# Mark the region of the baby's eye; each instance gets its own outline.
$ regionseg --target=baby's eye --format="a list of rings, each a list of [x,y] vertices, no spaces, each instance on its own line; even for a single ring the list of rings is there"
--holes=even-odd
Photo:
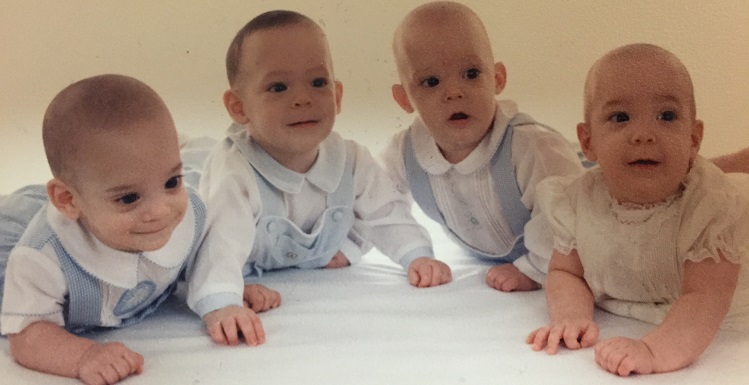
[[[287,86],[283,83],[273,83],[268,89],[268,91],[272,92],[276,92],[276,93],[285,91],[287,90]]]
[[[430,88],[435,87],[441,82],[435,77],[430,77],[425,79],[419,84]]]
[[[471,68],[466,71],[464,76],[468,79],[474,79],[478,78],[481,72],[479,69],[475,68]]]
[[[658,120],[669,121],[673,121],[677,119],[677,115],[676,112],[672,111],[664,111],[659,114],[657,118]]]
[[[325,78],[317,78],[312,81],[312,87],[319,88],[320,88],[324,87],[328,85],[328,80]]]
[[[140,196],[136,193],[128,193],[117,199],[116,201],[120,203],[125,205],[129,205],[134,203],[139,200]]]
[[[173,189],[177,188],[181,185],[182,179],[182,175],[177,175],[179,176],[170,177],[172,178],[168,179],[164,186],[167,189]]]
[[[617,112],[609,116],[608,120],[617,123],[627,122],[630,119],[628,114],[624,112]]]

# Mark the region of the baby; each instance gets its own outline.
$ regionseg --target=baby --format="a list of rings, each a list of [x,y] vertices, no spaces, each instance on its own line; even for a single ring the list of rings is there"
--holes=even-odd
[[[183,187],[181,162],[176,129],[166,105],[152,89],[135,79],[118,75],[102,75],[79,81],[65,88],[53,99],[46,112],[43,123],[44,147],[53,176],[44,190],[41,186],[26,188],[0,199],[2,217],[0,266],[6,267],[0,326],[3,334],[8,336],[12,355],[18,363],[34,370],[79,379],[88,384],[113,383],[143,371],[143,357],[119,342],[98,342],[74,334],[97,327],[123,327],[138,321],[152,312],[174,289],[178,278],[193,257],[202,237],[205,220],[205,209],[196,193]]]
[[[744,174],[724,174],[713,164],[698,155],[703,133],[703,123],[697,120],[692,82],[686,68],[675,55],[659,47],[647,44],[632,44],[613,50],[597,61],[589,71],[585,87],[585,122],[578,125],[577,130],[582,148],[587,157],[601,165],[576,178],[551,178],[538,185],[539,205],[554,232],[554,252],[550,263],[546,287],[550,324],[532,332],[526,340],[536,351],[546,347],[550,354],[555,353],[561,341],[571,350],[595,345],[595,360],[602,368],[622,376],[673,371],[689,365],[706,349],[720,327],[744,329],[749,325],[749,295],[745,268],[749,238],[749,177]],[[659,325],[641,339],[617,337],[596,343],[600,332],[593,319],[594,305],[616,314],[635,318]]]
[[[416,111],[418,116],[410,128],[395,135],[383,154],[383,160],[399,188],[410,191],[414,199],[428,216],[441,224],[448,234],[473,255],[499,264],[488,271],[485,281],[493,288],[504,291],[537,289],[544,279],[551,248],[551,239],[540,239],[535,244],[523,236],[525,230],[543,234],[541,230],[525,228],[526,222],[537,213],[534,203],[537,182],[552,175],[577,175],[583,170],[580,161],[567,140],[559,134],[522,113],[512,101],[495,101],[507,82],[506,67],[500,62],[495,62],[487,33],[479,17],[466,6],[451,2],[433,2],[418,7],[408,14],[395,31],[393,46],[400,82],[392,87],[393,98],[408,113]]]
[[[357,262],[372,244],[406,269],[410,284],[420,287],[441,285],[452,280],[448,266],[434,259],[430,240],[426,232],[411,215],[408,199],[396,190],[389,178],[364,147],[343,139],[331,130],[341,106],[342,84],[336,80],[325,34],[317,24],[306,16],[290,11],[270,11],[254,18],[238,32],[228,50],[226,64],[230,88],[224,95],[225,107],[235,123],[227,130],[227,137],[209,157],[200,188],[209,208],[209,231],[200,253],[188,294],[188,304],[203,318],[215,342],[236,344],[239,332],[251,335],[253,325],[244,319],[250,310],[242,306],[243,293],[248,306],[259,312],[279,305],[279,294],[261,285],[244,286],[246,282],[255,282],[264,271],[292,267],[306,268],[341,267]]]

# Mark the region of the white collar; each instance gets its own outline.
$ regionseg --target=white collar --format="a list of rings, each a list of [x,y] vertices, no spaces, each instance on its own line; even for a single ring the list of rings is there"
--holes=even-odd
[[[441,175],[454,168],[458,173],[465,175],[471,174],[488,163],[498,148],[508,123],[518,112],[516,103],[509,100],[497,101],[493,127],[474,150],[463,160],[456,164],[449,163],[441,153],[436,143],[421,119],[417,117],[411,127],[412,141],[416,158],[419,163],[427,173],[434,175]]]
[[[329,193],[335,191],[341,180],[345,166],[346,156],[346,147],[344,141],[339,134],[332,132],[319,146],[318,155],[312,167],[305,173],[301,174],[287,168],[276,161],[259,145],[252,139],[246,129],[240,125],[234,124],[226,131],[228,135],[240,149],[240,151],[254,168],[259,173],[275,187],[287,193],[294,194],[301,192],[305,180]]]
[[[188,204],[184,218],[174,231],[168,243],[161,249],[149,252],[136,253],[126,252],[114,249],[104,244],[89,232],[77,221],[71,220],[63,215],[50,204],[47,209],[47,218],[50,225],[65,249],[81,268],[97,278],[115,286],[127,289],[135,287],[138,283],[138,268],[141,257],[166,269],[172,269],[180,266],[189,254],[195,231],[195,214],[192,204],[188,199]]]

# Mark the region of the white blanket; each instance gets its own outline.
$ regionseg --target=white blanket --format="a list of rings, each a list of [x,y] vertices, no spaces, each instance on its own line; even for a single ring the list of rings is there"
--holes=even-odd
[[[483,280],[488,265],[464,255],[438,229],[430,228],[438,255],[452,267],[454,280],[451,284],[429,289],[419,289],[409,286],[402,269],[377,252],[368,253],[360,264],[346,269],[305,271],[293,269],[268,273],[262,282],[282,293],[283,306],[261,315],[268,341],[260,347],[237,346],[230,347],[214,345],[204,331],[202,321],[182,303],[179,295],[168,301],[158,312],[141,323],[124,329],[93,333],[88,337],[101,341],[121,341],[145,357],[144,373],[121,382],[126,385],[147,384],[219,385],[226,384],[593,384],[749,384],[749,336],[722,331],[695,364],[685,369],[667,374],[619,378],[599,368],[595,363],[593,349],[574,351],[563,349],[555,356],[533,351],[523,342],[528,333],[548,321],[543,290],[530,293],[502,293],[488,287]],[[0,384],[74,384],[78,381],[38,373],[19,366],[10,357],[7,338],[0,340]],[[598,311],[596,317],[603,338],[620,335],[634,337],[641,336],[654,326]]]

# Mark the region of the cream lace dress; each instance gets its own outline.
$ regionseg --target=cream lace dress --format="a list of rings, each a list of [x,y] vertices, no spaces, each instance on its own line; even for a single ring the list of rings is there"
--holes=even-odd
[[[743,265],[730,310],[721,327],[725,329],[749,329],[749,274],[746,270],[749,250],[749,174],[725,174],[704,158],[698,157],[684,182],[682,191],[663,202],[651,205],[619,204],[610,196],[599,168],[593,168],[578,178],[562,177],[548,178],[538,185],[539,205],[554,233],[554,248],[565,255],[576,248],[584,268],[584,276],[599,307],[616,314],[659,324],[681,293],[685,261],[699,261],[709,258],[718,260],[718,250],[732,263],[739,263]]]

